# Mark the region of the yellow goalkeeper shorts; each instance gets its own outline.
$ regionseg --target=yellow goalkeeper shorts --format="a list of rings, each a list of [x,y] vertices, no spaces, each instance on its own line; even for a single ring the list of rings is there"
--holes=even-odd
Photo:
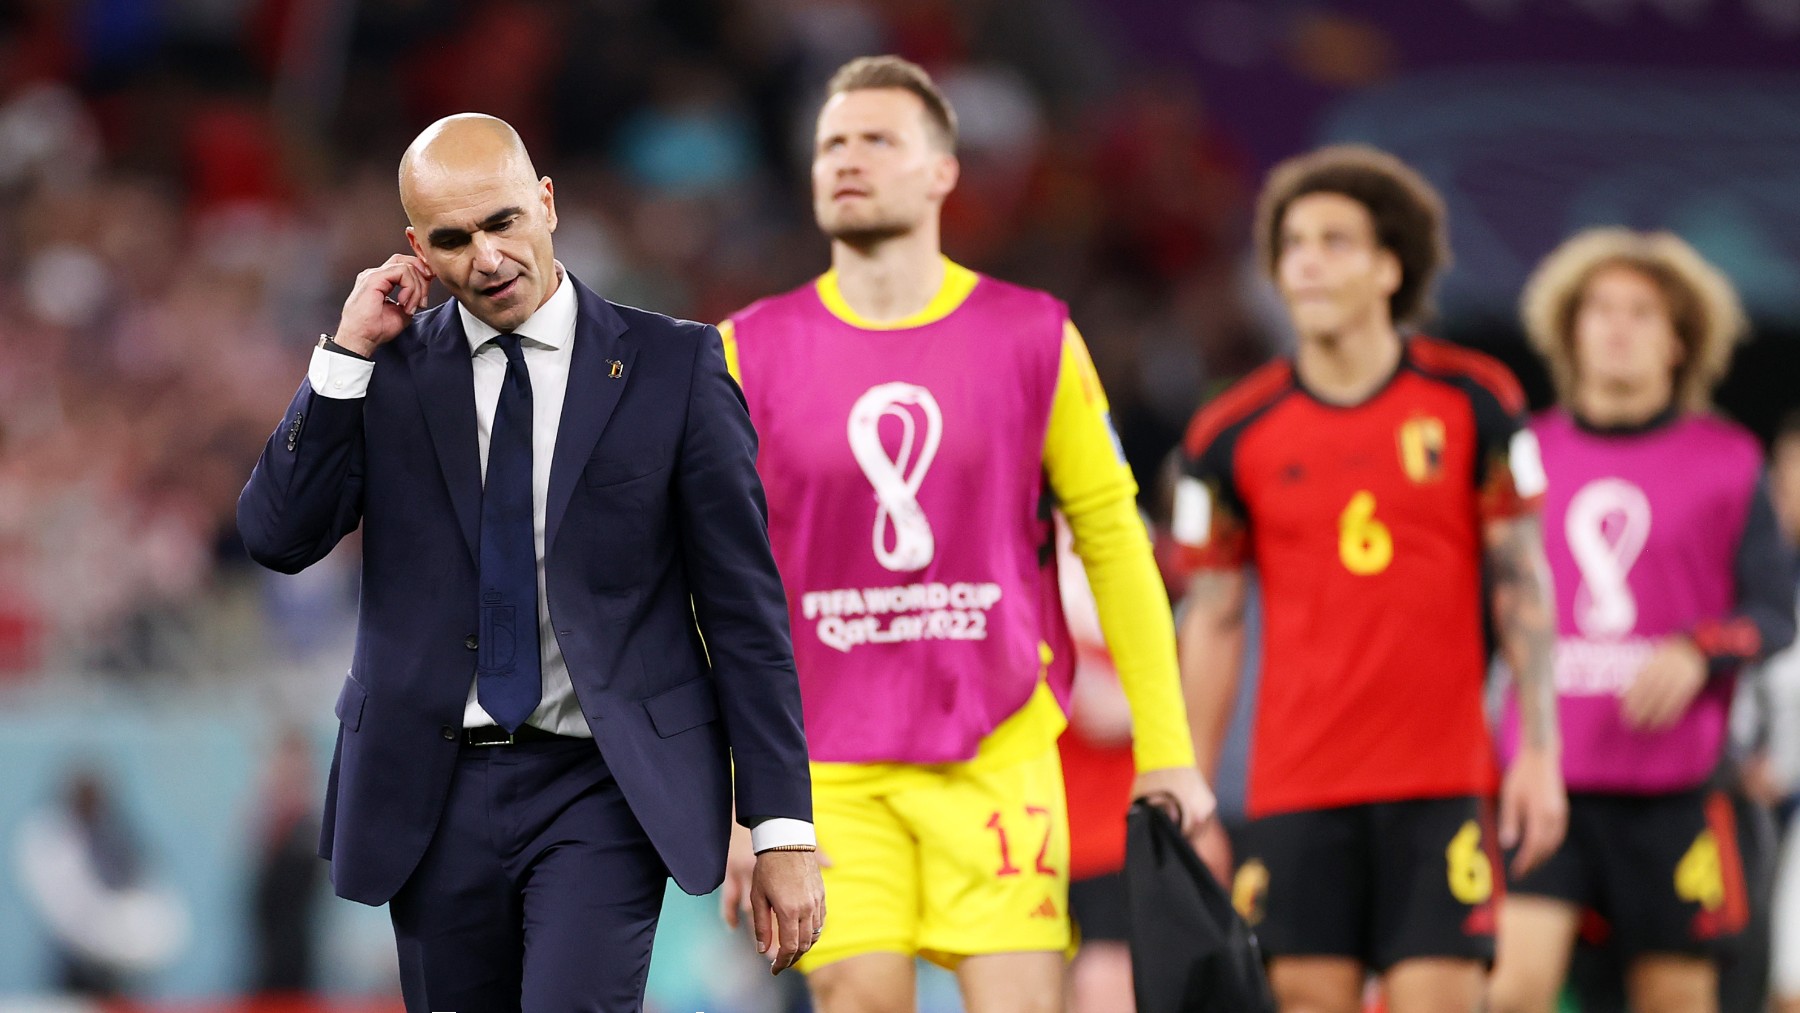
[[[1069,848],[1066,805],[1059,754],[1054,744],[1029,759],[1006,765],[815,764],[814,817],[821,852],[830,863],[823,871],[828,916],[822,937],[797,965],[807,971],[865,953],[888,952],[921,956],[952,969],[964,957],[988,953],[1070,950],[1071,931],[1067,908]]]

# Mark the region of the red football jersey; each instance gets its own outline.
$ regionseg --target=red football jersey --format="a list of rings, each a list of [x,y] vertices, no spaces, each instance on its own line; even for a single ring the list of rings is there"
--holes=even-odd
[[[1306,392],[1289,361],[1272,362],[1199,412],[1185,442],[1185,473],[1177,492],[1175,532],[1193,566],[1256,566],[1262,583],[1264,642],[1249,773],[1248,804],[1252,816],[1351,804],[1491,793],[1498,776],[1482,704],[1486,657],[1482,609],[1483,521],[1533,511],[1544,484],[1519,387],[1506,368],[1486,356],[1427,338],[1408,339],[1396,374],[1378,392],[1356,406],[1332,406]]]
[[[1136,774],[1130,742],[1118,745],[1100,745],[1089,741],[1072,725],[1058,740],[1064,776],[1070,832],[1070,876],[1073,881],[1120,871],[1124,866],[1126,820]]]

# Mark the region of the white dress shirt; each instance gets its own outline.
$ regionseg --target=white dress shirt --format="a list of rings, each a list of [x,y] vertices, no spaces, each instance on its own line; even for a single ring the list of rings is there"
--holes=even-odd
[[[557,263],[557,288],[532,316],[512,332],[519,335],[532,390],[532,475],[542,687],[542,698],[526,723],[559,735],[589,738],[593,737],[573,689],[571,677],[550,621],[546,592],[545,511],[553,455],[566,392],[578,310],[575,288]],[[459,304],[457,308],[471,353],[480,468],[485,479],[491,434],[507,363],[500,345],[492,340],[500,333]],[[320,348],[314,351],[307,376],[316,394],[336,398],[365,397],[374,362]],[[777,846],[815,843],[812,824],[794,819],[767,819],[752,829],[753,851]],[[495,720],[478,703],[476,681],[471,677],[463,719],[464,728],[496,725]]]

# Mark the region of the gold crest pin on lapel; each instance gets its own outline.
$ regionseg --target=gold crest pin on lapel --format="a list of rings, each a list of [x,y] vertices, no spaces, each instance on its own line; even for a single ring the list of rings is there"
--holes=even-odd
[[[613,359],[606,360],[609,366],[609,378],[616,379],[622,378],[623,372],[623,365],[622,361]]]

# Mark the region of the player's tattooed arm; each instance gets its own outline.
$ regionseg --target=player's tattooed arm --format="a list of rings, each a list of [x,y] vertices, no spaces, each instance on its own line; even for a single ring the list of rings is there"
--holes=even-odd
[[[1559,747],[1554,680],[1555,606],[1548,566],[1544,555],[1541,522],[1536,514],[1488,521],[1485,534],[1494,624],[1502,653],[1514,673],[1520,705],[1524,746],[1551,750]]]
[[[1521,719],[1521,745],[1500,788],[1499,844],[1513,851],[1511,870],[1515,876],[1523,876],[1554,854],[1566,835],[1568,815],[1567,795],[1561,772],[1560,740],[1554,681],[1555,605],[1537,515],[1490,520],[1485,527],[1486,553],[1491,582],[1493,616],[1501,648],[1514,673]]]

